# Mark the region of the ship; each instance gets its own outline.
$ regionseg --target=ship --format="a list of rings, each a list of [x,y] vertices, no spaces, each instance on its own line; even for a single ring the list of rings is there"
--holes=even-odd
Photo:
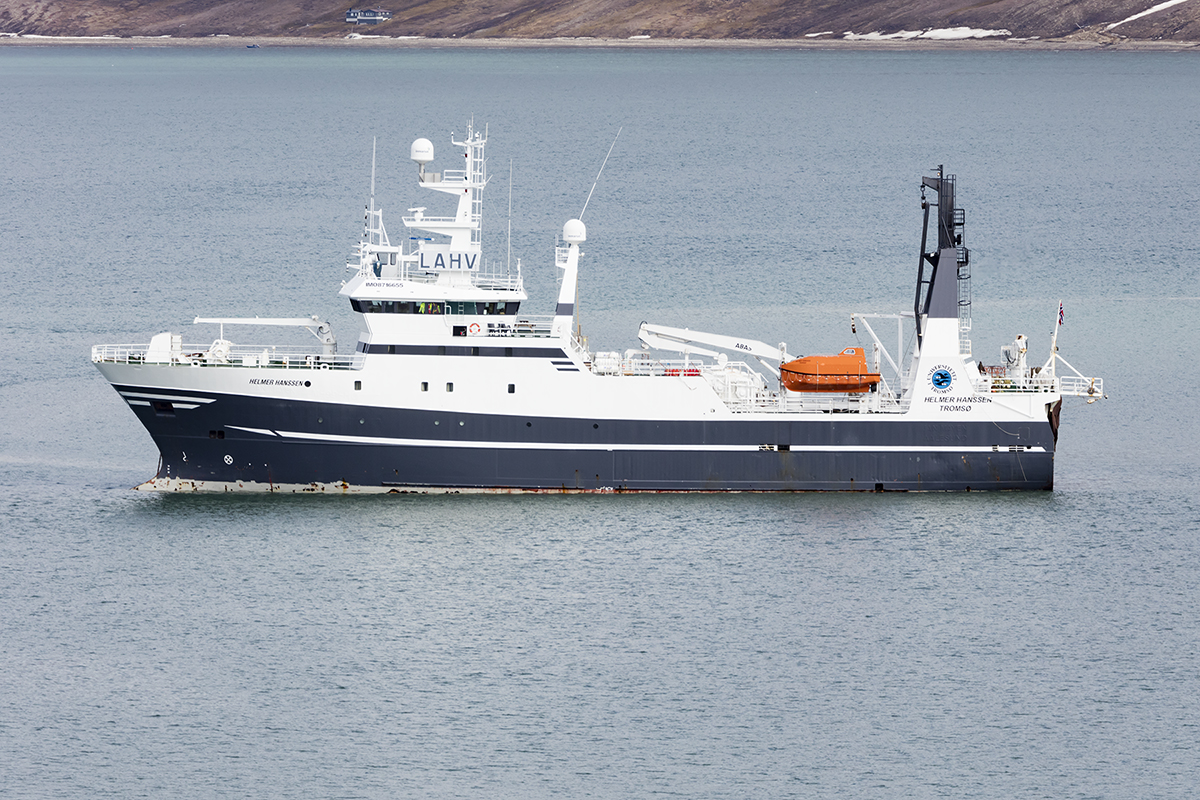
[[[374,166],[361,235],[339,293],[362,321],[353,351],[340,350],[329,324],[317,316],[245,318],[196,317],[192,323],[217,328],[212,342],[186,345],[180,332],[159,332],[143,345],[94,345],[91,360],[149,432],[160,453],[158,470],[139,490],[169,492],[433,493],[438,492],[718,492],[1051,490],[1063,397],[1104,398],[1103,380],[1081,374],[1058,354],[1061,303],[1047,360],[1034,364],[1024,334],[1002,348],[998,364],[984,365],[971,350],[970,252],[963,243],[966,212],[956,206],[956,178],[940,167],[921,179],[922,232],[912,311],[851,314],[851,332],[870,343],[825,356],[793,354],[785,344],[645,323],[638,330],[638,347],[591,353],[577,326],[577,281],[587,229],[579,217],[567,220],[552,252],[560,284],[553,314],[528,315],[520,260],[486,261],[482,243],[487,131],[470,124],[452,145],[463,154],[462,169],[433,172],[434,144],[422,137],[410,146],[419,188],[457,198],[438,215],[418,206],[401,218],[408,235],[393,244],[374,200]],[[276,325],[306,328],[318,341],[309,346],[246,343]]]

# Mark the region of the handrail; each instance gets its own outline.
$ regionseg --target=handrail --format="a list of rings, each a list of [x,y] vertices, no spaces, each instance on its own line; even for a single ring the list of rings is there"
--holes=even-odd
[[[516,316],[486,316],[486,335],[490,337],[519,338],[552,338],[552,332],[553,316],[537,316],[520,315]]]
[[[342,370],[361,369],[364,359],[363,354],[339,355],[327,355],[307,348],[264,345],[230,345],[226,348],[203,344],[185,344],[179,353],[173,355],[166,361],[145,361],[150,344],[104,344],[92,346],[92,363],[159,364],[168,366],[294,369],[325,369]]]
[[[379,265],[378,275],[372,261],[361,265],[347,264],[348,268],[357,270],[369,279],[400,280],[423,284],[436,284],[447,271],[422,270],[413,266],[406,256],[400,264]],[[479,270],[455,272],[454,275],[468,275],[471,285],[481,288],[497,290],[523,291],[523,279],[519,270],[515,273],[510,273],[488,263]]]

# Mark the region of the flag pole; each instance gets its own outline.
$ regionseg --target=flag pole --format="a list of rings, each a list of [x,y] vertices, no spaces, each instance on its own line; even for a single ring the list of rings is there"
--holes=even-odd
[[[1060,328],[1064,320],[1064,308],[1061,299],[1058,308],[1058,312],[1052,336],[1051,353],[1049,363],[1049,371],[1052,378],[1056,375],[1055,369],[1057,360],[1057,336]]]

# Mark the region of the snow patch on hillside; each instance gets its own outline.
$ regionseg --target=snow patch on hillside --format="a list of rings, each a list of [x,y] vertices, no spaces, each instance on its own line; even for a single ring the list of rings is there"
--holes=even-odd
[[[978,29],[966,27],[956,27],[954,28],[926,29],[919,31],[901,31],[889,34],[884,34],[877,31],[865,34],[857,34],[849,31],[844,34],[844,39],[851,41],[875,41],[923,39],[940,40],[958,40],[976,38],[996,37],[1000,36],[1007,37],[1012,35],[1008,29]],[[1171,0],[1176,3],[1183,0]]]

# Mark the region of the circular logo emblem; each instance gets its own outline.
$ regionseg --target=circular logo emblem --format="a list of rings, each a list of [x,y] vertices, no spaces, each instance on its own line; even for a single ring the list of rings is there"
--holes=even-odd
[[[232,465],[234,460],[232,456],[230,455],[225,455],[224,458],[224,462],[228,465]]]
[[[930,372],[928,377],[933,390],[940,394],[948,393],[952,388],[955,376],[953,370],[944,365],[939,365],[934,367]]]

